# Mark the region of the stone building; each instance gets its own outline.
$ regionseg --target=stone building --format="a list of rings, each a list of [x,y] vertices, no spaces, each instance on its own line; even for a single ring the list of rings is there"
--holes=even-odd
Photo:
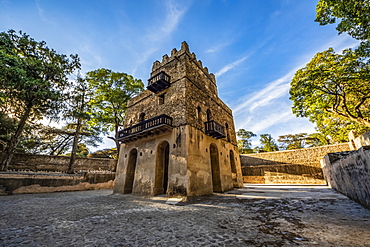
[[[169,197],[206,195],[215,192],[224,192],[243,185],[240,158],[237,147],[232,111],[218,97],[216,82],[215,76],[197,59],[195,54],[190,52],[187,43],[183,42],[180,50],[173,49],[170,56],[164,55],[161,62],[154,62],[147,89],[129,101],[126,116],[124,127],[119,133],[119,140],[121,145],[114,188],[114,193],[132,193],[137,195],[150,196],[165,194]]]

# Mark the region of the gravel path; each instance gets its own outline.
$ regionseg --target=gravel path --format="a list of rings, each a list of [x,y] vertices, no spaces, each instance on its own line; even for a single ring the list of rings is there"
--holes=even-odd
[[[324,186],[264,186],[251,185],[223,194],[193,198],[175,205],[168,205],[164,197],[145,198],[128,195],[120,195],[112,194],[112,190],[53,193],[49,194],[29,194],[0,197],[0,246],[201,246],[370,246],[370,211],[343,196]]]

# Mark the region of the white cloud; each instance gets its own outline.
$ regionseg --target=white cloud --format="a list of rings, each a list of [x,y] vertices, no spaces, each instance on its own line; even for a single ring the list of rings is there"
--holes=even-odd
[[[205,51],[207,53],[212,53],[217,52],[228,46],[234,42],[234,39],[232,39],[232,40],[215,45],[211,48]]]
[[[243,57],[242,58],[227,65],[222,68],[222,69],[215,73],[216,78],[217,77],[220,76],[230,70],[237,66],[244,61],[250,56],[248,55],[247,55]]]
[[[304,67],[307,62],[318,52],[328,49],[329,47],[333,47],[339,54],[343,49],[355,47],[360,43],[347,36],[338,36],[336,38],[312,51],[303,54],[299,60],[298,65],[279,78],[267,84],[261,90],[242,96],[238,104],[232,107],[234,115],[236,128],[237,129],[243,128],[258,133],[264,132],[277,133],[277,128],[286,133],[298,133],[305,132],[310,133],[314,131],[313,124],[304,118],[296,118],[291,111],[291,105],[286,103],[289,96],[290,83],[296,71],[300,68]],[[231,66],[226,66],[223,73],[233,67]]]
[[[166,3],[166,15],[160,23],[159,25],[155,25],[151,27],[147,33],[143,35],[142,43],[146,44],[140,47],[146,47],[142,51],[137,54],[137,60],[134,62],[135,64],[133,71],[134,76],[139,67],[150,59],[151,59],[151,55],[155,53],[163,43],[165,43],[176,30],[178,25],[187,11],[190,5],[180,5],[178,1],[168,0]],[[134,49],[138,48],[135,43]]]
[[[271,82],[264,88],[259,91],[247,95],[242,98],[242,102],[233,108],[234,113],[239,113],[240,111],[244,111],[248,110],[250,112],[259,107],[259,106],[263,106],[268,104],[275,99],[280,98],[287,94],[289,88],[289,84],[295,72],[299,67],[293,69],[280,78],[275,80]]]

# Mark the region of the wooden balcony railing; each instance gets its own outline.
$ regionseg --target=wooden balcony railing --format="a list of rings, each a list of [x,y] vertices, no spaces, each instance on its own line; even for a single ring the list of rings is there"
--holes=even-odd
[[[223,138],[227,136],[225,136],[224,128],[223,126],[213,120],[211,121],[205,122],[205,131],[206,135],[212,136],[213,137],[217,139]]]
[[[170,76],[165,73],[163,71],[152,77],[148,80],[148,84],[147,89],[155,93],[157,93],[161,91],[170,86]]]
[[[118,140],[123,143],[131,142],[132,141],[150,136],[168,131],[168,130],[173,128],[172,125],[172,118],[164,114],[163,114],[150,119],[149,119],[127,128],[120,131],[119,130],[118,136]]]

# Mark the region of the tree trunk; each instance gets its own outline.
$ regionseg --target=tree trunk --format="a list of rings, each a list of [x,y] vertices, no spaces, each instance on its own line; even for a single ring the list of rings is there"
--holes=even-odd
[[[114,139],[116,146],[118,154],[119,154],[120,146],[118,139],[119,137],[119,126],[117,125],[115,125],[115,139]]]
[[[6,170],[11,162],[12,158],[13,158],[15,149],[18,144],[23,130],[27,120],[29,117],[30,113],[32,109],[32,106],[29,106],[26,110],[22,116],[18,125],[15,133],[12,137],[5,151],[5,154],[2,161],[0,170]]]
[[[117,125],[115,125],[115,138],[114,140],[116,145],[117,151],[117,157],[119,157],[120,151],[120,144],[118,140],[119,136],[119,126]],[[116,172],[117,165],[115,166],[113,171]]]
[[[82,125],[80,117],[77,121],[76,131],[73,139],[73,143],[71,155],[70,161],[68,167],[67,173],[71,174],[75,171],[73,171],[73,167],[75,162],[77,149],[78,143],[81,127]]]

